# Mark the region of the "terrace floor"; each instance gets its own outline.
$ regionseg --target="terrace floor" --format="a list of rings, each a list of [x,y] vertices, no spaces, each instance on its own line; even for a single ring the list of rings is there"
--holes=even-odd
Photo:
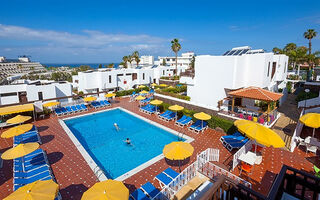
[[[97,178],[60,125],[56,116],[51,115],[49,118],[39,120],[34,123],[38,128],[43,143],[40,147],[46,151],[48,155],[48,159],[55,177],[60,187],[60,193],[64,199],[81,199],[82,193],[97,182]],[[319,164],[319,157],[312,153],[306,154],[302,149],[297,149],[292,153],[286,150],[270,148],[264,148],[262,152],[263,160],[261,164],[254,166],[254,172],[248,176],[240,176],[252,183],[253,189],[267,196],[267,194],[277,174],[280,170],[283,164],[308,172],[313,173],[313,163]],[[193,156],[185,162],[181,169],[183,170],[189,164],[196,160],[196,155],[207,148],[216,148],[220,150],[220,163],[218,164],[229,170],[233,154],[224,148],[219,140],[220,137],[226,134],[208,128],[204,133],[198,134],[191,132],[186,128],[181,128],[174,125],[174,122],[165,122],[157,118],[156,115],[149,115],[139,112],[138,102],[128,102],[128,98],[117,99],[112,103],[112,107],[121,107],[147,118],[158,123],[194,138],[195,140],[191,143],[195,150]],[[132,191],[148,181],[152,182],[156,187],[160,187],[154,179],[155,176],[169,166],[178,171],[178,164],[161,158],[161,160],[128,178],[124,182],[131,191]],[[12,161],[4,161],[2,170],[0,168],[0,200],[12,193],[13,184],[12,171]],[[0,152],[4,152],[8,148],[12,146],[12,140],[7,140],[0,138]],[[238,176],[239,170],[237,169],[233,172]],[[87,112],[95,112],[93,108]]]

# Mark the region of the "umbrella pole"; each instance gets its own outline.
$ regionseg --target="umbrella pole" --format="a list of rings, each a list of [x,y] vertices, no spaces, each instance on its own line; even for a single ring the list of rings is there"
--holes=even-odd
[[[179,166],[179,173],[181,173],[180,162],[180,160],[178,160]]]
[[[314,137],[315,132],[315,128],[313,128],[313,133],[312,137]]]
[[[22,171],[25,172],[24,160],[24,156],[21,157],[22,165]],[[14,161],[13,160],[13,162],[14,162]],[[14,164],[13,163],[13,165],[14,165]]]

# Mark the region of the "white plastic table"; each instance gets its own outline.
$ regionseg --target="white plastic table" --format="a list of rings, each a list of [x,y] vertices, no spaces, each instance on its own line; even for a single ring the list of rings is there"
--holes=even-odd
[[[254,165],[257,157],[256,154],[250,151],[246,152],[248,153],[243,154],[242,153],[238,159],[248,164],[253,165]]]

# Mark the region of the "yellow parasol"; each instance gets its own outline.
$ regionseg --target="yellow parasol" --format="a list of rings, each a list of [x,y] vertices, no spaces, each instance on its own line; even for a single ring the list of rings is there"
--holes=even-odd
[[[116,96],[116,94],[114,93],[109,93],[104,96],[107,98],[108,98]]]
[[[161,87],[167,87],[169,85],[163,84],[158,85]]]
[[[85,102],[89,102],[94,101],[98,98],[91,96],[90,97],[86,97],[83,99]]]
[[[54,200],[54,198],[56,198],[58,191],[59,187],[57,183],[56,184],[53,180],[49,180],[43,181],[39,180],[32,183],[23,186],[9,195],[3,200],[18,200],[16,199],[23,200],[44,200],[42,199],[50,200]]]
[[[312,127],[313,129],[313,136],[314,138],[315,130],[315,129],[320,127],[320,114],[318,113],[308,113],[304,115],[303,115],[299,120],[305,125],[309,127]]]
[[[2,159],[7,160],[11,160],[17,158],[22,157],[34,151],[39,148],[39,144],[37,143],[27,143],[25,144],[19,144],[16,146],[11,148],[4,152],[1,156]]]
[[[193,154],[194,150],[193,146],[191,144],[184,142],[172,142],[164,147],[163,152],[164,156],[168,159],[173,160],[178,160],[179,162],[179,170],[180,168],[180,160],[183,160],[189,157]]]
[[[233,123],[238,129],[240,132],[244,134],[249,138],[267,147],[272,146],[275,148],[281,148],[285,146],[284,142],[279,135],[270,129],[262,125],[252,121],[246,120],[237,120]]]
[[[17,124],[25,122],[31,119],[33,117],[27,116],[18,115],[12,118],[7,120],[6,123],[11,124]]]
[[[139,85],[138,88],[145,88],[147,86],[143,85]]]
[[[43,106],[44,107],[51,107],[56,106],[60,104],[60,102],[46,102],[48,103],[44,103]]]
[[[153,83],[150,85],[154,87],[158,85],[156,83]]]
[[[122,182],[114,180],[108,179],[108,180],[101,182],[96,183],[89,189],[85,192],[84,193],[81,199],[82,200],[128,200],[129,198],[129,191],[128,189]]]
[[[142,94],[148,94],[149,92],[144,90],[138,93]]]
[[[184,109],[184,107],[177,105],[172,105],[174,106],[170,106],[169,109],[173,111],[180,111]]]
[[[198,113],[194,114],[194,116],[196,119],[203,120],[210,120],[211,118],[211,116],[203,112]]]
[[[139,96],[134,99],[139,101],[142,100],[143,100],[147,97]]]
[[[159,100],[152,100],[150,103],[150,104],[155,105],[159,105],[163,103],[163,101]]]
[[[17,126],[16,126],[9,129],[3,132],[1,135],[2,138],[9,138],[20,135],[26,132],[31,130],[33,126],[32,124],[25,124]]]

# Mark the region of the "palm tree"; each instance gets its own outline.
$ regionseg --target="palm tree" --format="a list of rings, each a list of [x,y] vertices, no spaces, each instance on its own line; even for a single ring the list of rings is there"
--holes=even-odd
[[[178,53],[181,48],[181,44],[180,44],[178,39],[176,38],[172,40],[171,43],[171,48],[175,54],[176,60],[175,59],[176,63],[176,67],[175,72],[177,76],[177,61]]]
[[[127,56],[123,56],[122,61],[123,59],[123,64],[124,68],[127,68],[128,67],[127,64],[129,61],[129,57]]]
[[[317,32],[313,29],[309,29],[305,32],[304,33],[304,38],[309,40],[309,59],[308,61],[309,65],[309,69],[307,75],[307,81],[311,80],[310,79],[311,74],[310,72],[312,68],[312,64],[313,65],[311,61],[312,57],[312,45],[311,41],[315,36],[316,38]]]
[[[276,47],[275,46],[272,50],[273,53],[276,54],[283,54],[284,51],[280,48]]]
[[[137,66],[138,66],[140,61],[139,56],[139,52],[138,51],[134,51],[132,55],[133,58],[136,62]]]
[[[129,55],[128,58],[128,62],[130,63],[130,67],[133,67],[131,66],[132,64],[133,59],[132,55]]]
[[[311,55],[312,51],[312,45],[311,40],[315,37],[317,36],[317,32],[313,29],[309,29],[305,32],[304,33],[304,38],[309,40],[309,55]]]

